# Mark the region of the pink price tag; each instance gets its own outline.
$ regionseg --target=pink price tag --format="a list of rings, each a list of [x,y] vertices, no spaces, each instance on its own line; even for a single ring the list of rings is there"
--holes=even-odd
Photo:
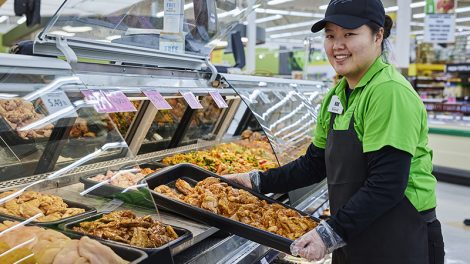
[[[227,108],[228,106],[224,99],[223,98],[220,94],[220,93],[216,91],[211,91],[213,92],[209,92],[209,93],[219,108]]]
[[[117,112],[116,108],[112,105],[106,97],[102,94],[100,90],[82,90],[81,93],[86,97],[84,98],[88,101],[94,101],[93,105],[97,113],[110,113]]]
[[[118,112],[129,112],[138,111],[135,107],[127,97],[122,91],[114,91],[108,90],[110,91],[105,91],[103,90],[102,92]]]
[[[203,107],[200,103],[198,99],[196,97],[192,92],[180,92],[181,94],[184,98],[186,102],[187,102],[191,109],[203,109]]]
[[[155,107],[159,110],[165,110],[172,109],[171,105],[170,105],[158,91],[150,90],[145,90],[147,91],[143,91],[143,92],[149,99]]]

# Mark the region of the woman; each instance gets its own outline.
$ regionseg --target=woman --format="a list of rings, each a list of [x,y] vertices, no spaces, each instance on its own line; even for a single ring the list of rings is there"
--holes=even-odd
[[[299,255],[310,260],[318,260],[333,251],[333,263],[401,263],[444,263],[444,251],[440,224],[435,215],[436,200],[435,193],[436,180],[432,174],[432,151],[428,147],[427,113],[422,102],[407,80],[383,59],[384,40],[389,36],[393,21],[385,14],[383,4],[378,0],[332,0],[326,11],[325,18],[313,25],[312,31],[317,32],[324,29],[325,34],[324,47],[330,63],[339,75],[345,76],[325,97],[318,120],[313,142],[304,156],[284,166],[264,172],[253,171],[247,174],[227,176],[232,180],[263,193],[288,191],[313,184],[327,177],[332,218],[316,228],[292,243],[291,248],[292,255]]]

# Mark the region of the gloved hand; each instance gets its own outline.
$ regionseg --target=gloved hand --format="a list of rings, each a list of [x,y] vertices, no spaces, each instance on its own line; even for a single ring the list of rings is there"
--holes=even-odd
[[[324,243],[315,228],[296,240],[291,244],[290,249],[293,256],[299,256],[306,259],[310,261],[317,261],[323,259],[327,253],[326,247]]]
[[[238,174],[231,174],[221,176],[231,181],[246,187],[251,189],[253,188],[250,177],[249,173],[240,173]]]
[[[290,247],[291,252],[293,256],[300,256],[310,261],[323,259],[326,254],[333,252],[336,249],[340,248],[346,245],[342,238],[335,232],[327,222],[321,221],[318,226],[293,242]]]

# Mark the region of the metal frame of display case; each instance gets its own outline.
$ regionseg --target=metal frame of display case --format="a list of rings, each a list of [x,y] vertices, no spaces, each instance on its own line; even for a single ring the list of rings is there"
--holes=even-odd
[[[196,71],[174,70],[121,65],[102,65],[82,63],[77,63],[74,67],[74,74],[82,81],[86,88],[107,89],[118,89],[122,91],[132,100],[144,99],[139,90],[145,87],[160,86],[158,90],[165,96],[173,97],[178,95],[180,88],[170,86],[172,81],[181,83],[184,89],[191,90],[196,96],[205,94],[209,91],[214,89],[209,81],[210,74]],[[193,239],[183,244],[176,249],[175,261],[195,263],[250,263],[264,261],[269,261],[278,253],[266,247],[237,236],[218,232],[216,228],[209,227],[165,212],[160,212],[161,217],[169,224],[188,226],[193,233]],[[80,176],[99,172],[111,166],[126,165],[132,162],[140,163],[165,157],[172,154],[205,148],[218,144],[231,124],[240,104],[240,99],[234,90],[230,88],[230,80],[224,76],[227,83],[222,82],[220,86],[228,86],[230,89],[216,89],[229,99],[229,107],[221,113],[214,127],[214,132],[216,136],[214,141],[201,141],[195,144],[138,155],[134,159],[122,158],[111,160],[106,160],[78,167],[67,173],[67,176],[54,181],[44,182],[34,188],[51,193],[62,194],[71,199],[75,199],[98,207],[107,202],[104,198],[79,197],[77,190],[82,187],[78,182]],[[11,65],[18,67],[31,68],[39,72],[48,70],[50,65],[59,69],[70,71],[71,67],[66,62],[52,58],[0,55],[0,63],[0,67]],[[148,105],[141,113],[137,113],[127,137],[130,148],[135,152],[142,143],[146,133],[138,133],[136,128],[147,130],[156,110],[152,105]],[[326,185],[322,183],[311,189],[301,202],[296,205],[298,209],[314,212],[325,199]],[[47,177],[51,173],[44,173],[0,183],[0,189],[4,190],[13,187],[20,187]],[[239,76],[244,80],[250,82],[257,82],[261,81],[292,84],[306,87],[320,85],[320,83],[245,76]],[[65,92],[73,96],[79,96],[80,90],[76,87],[64,87]],[[14,86],[10,89],[26,90],[35,88]],[[181,126],[189,125],[182,122]]]

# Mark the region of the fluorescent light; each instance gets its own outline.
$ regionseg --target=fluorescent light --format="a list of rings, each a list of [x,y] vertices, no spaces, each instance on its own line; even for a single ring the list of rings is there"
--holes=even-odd
[[[425,17],[425,13],[417,13],[419,14],[415,14],[414,13],[413,18],[424,18]]]
[[[284,15],[291,16],[309,17],[312,18],[324,18],[324,14],[317,13],[303,12],[295,11],[291,11],[272,9],[266,9],[258,8],[255,10],[257,13],[274,14]]]
[[[293,0],[270,0],[272,1],[268,1],[267,4],[270,5],[276,5],[288,2],[295,1]]]
[[[8,16],[0,16],[0,23],[2,23],[6,21],[7,19],[8,21]]]
[[[241,41],[244,43],[247,43],[248,42],[248,38],[246,37],[241,37]]]
[[[21,24],[25,23],[27,19],[26,16],[22,16],[18,21],[17,19],[17,24]]]
[[[269,16],[257,19],[255,21],[256,24],[259,24],[271,21],[276,20],[283,18],[283,16],[278,14],[278,15]],[[247,25],[248,23],[246,20],[243,24]]]
[[[321,10],[326,10],[328,6],[329,5],[322,5],[318,8]]]
[[[427,4],[426,3],[425,1],[423,1],[419,2],[411,3],[410,6],[412,8],[423,7]]]
[[[184,6],[184,10],[186,10],[192,8],[193,8],[194,4],[192,3],[188,3],[190,4],[185,4]],[[163,17],[164,15],[164,11],[160,11],[162,12],[158,12],[156,15],[156,17]]]
[[[468,12],[470,11],[470,7],[461,7],[463,8],[458,8],[455,10],[457,14],[458,13]]]
[[[94,30],[93,29],[92,27],[88,26],[75,27],[71,26],[65,26],[61,28],[66,32],[75,33],[82,33],[90,31]]]
[[[398,11],[399,7],[398,9],[398,6],[393,6],[385,8],[385,12],[387,13],[389,12],[393,12]]]
[[[317,21],[305,21],[307,22],[303,22],[290,24],[280,26],[270,27],[265,29],[266,32],[270,32],[282,30],[290,29],[294,28],[310,26],[314,24]]]
[[[270,35],[271,40],[272,39],[277,38],[292,37],[290,36],[306,35],[311,34],[313,33],[309,30],[302,30],[304,31],[287,32],[288,33],[274,34]]]
[[[466,22],[470,21],[470,17],[465,17],[463,18],[458,18],[454,21],[459,22]]]

